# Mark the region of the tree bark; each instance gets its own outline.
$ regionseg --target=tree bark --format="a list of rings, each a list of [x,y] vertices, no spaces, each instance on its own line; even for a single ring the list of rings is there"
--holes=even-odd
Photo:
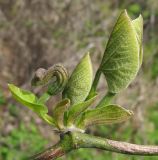
[[[36,155],[29,159],[36,160],[53,160],[64,155],[65,153],[65,152],[60,145],[61,144],[56,144],[56,145],[51,147],[40,153]]]

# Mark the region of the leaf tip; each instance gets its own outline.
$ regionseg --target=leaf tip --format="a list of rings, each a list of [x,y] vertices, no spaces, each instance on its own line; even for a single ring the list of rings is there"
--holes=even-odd
[[[120,14],[120,15],[124,14],[125,16],[129,16],[128,15],[127,9],[123,9],[121,13]]]
[[[125,9],[122,11],[126,14],[128,14],[127,11],[127,9]]]
[[[8,88],[9,88],[13,85],[9,83],[7,84]]]
[[[139,18],[142,24],[143,24],[143,16],[140,14],[138,18]]]
[[[14,89],[12,88],[16,86],[14,85],[9,83],[7,84],[10,91],[12,91]]]
[[[85,58],[90,59],[90,52],[89,51],[84,55],[83,60]]]
[[[143,17],[140,13],[138,18],[143,19]]]
[[[134,112],[130,110],[128,110],[128,112],[129,116],[133,116],[134,114]]]
[[[66,98],[65,97],[64,104],[68,106],[69,104],[70,106],[70,99]]]

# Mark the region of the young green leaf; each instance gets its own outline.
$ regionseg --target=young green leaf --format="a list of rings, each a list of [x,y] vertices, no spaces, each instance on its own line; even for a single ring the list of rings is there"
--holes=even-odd
[[[82,129],[92,125],[99,125],[108,124],[119,123],[125,121],[130,118],[133,114],[133,112],[125,109],[125,108],[122,107],[117,105],[109,105],[107,106],[90,110],[87,111],[81,116],[79,121],[78,121],[76,126]]]
[[[75,123],[75,121],[81,113],[85,111],[95,100],[97,96],[96,94],[95,97],[94,95],[91,99],[84,101],[86,102],[82,102],[78,104],[71,106],[68,113],[68,117],[67,122],[68,126],[70,126]]]
[[[47,107],[42,103],[38,101],[38,98],[32,93],[26,90],[21,89],[16,86],[12,84],[8,84],[9,89],[11,92],[14,98],[23,105],[27,107],[35,112],[43,119],[48,123],[52,125],[55,125],[54,120],[54,119],[49,117],[49,115],[47,115],[48,111]]]
[[[140,52],[140,47],[142,46],[142,42],[138,42],[138,35],[141,35],[142,31],[142,22],[141,17],[135,21],[132,22],[125,9],[120,15],[114,27],[110,37],[103,57],[102,62],[99,69],[102,71],[106,78],[109,90],[109,92],[113,93],[117,93],[121,90],[127,87],[135,77],[139,69],[140,64],[139,60],[141,56],[139,56]]]
[[[80,62],[75,69],[72,74],[63,92],[63,97],[69,98],[72,105],[83,102],[86,98],[87,97],[89,92],[91,88],[92,82],[92,76],[93,78],[92,71],[92,67],[90,58],[89,53],[82,58]]]
[[[8,84],[8,86],[13,96],[17,101],[31,109],[35,112],[40,114],[43,113],[47,113],[48,111],[47,107],[43,104],[42,103],[38,103],[38,98],[32,93],[26,90],[21,89],[12,84]]]
[[[65,99],[63,100],[57,104],[53,111],[53,118],[54,118],[56,122],[58,127],[61,129],[65,128],[64,127],[64,116],[65,110],[66,112],[70,104],[70,100],[69,99]]]

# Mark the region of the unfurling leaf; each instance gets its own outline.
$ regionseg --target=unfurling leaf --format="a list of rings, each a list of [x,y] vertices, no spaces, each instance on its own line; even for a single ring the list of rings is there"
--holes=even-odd
[[[48,111],[47,107],[42,103],[38,101],[38,98],[32,93],[26,90],[21,89],[16,86],[12,84],[8,84],[8,86],[14,98],[23,105],[27,107],[35,112],[43,119],[48,123],[54,125],[54,119],[50,117],[49,116],[48,114],[47,116]]]
[[[64,127],[64,116],[65,110],[66,112],[70,104],[70,100],[69,99],[65,99],[63,100],[56,105],[53,111],[53,117],[56,121],[57,126],[61,129],[65,128]]]
[[[80,62],[75,69],[70,77],[66,86],[63,92],[63,97],[65,98],[69,98],[72,105],[83,102],[86,98],[87,97],[89,92],[91,88],[93,75],[92,74],[92,69],[91,60],[89,54],[89,53],[82,58]]]
[[[119,17],[115,25],[108,42],[105,51],[100,68],[99,68],[105,76],[108,84],[109,92],[113,93],[117,93],[121,90],[127,87],[135,77],[139,69],[142,59],[142,43],[143,21],[141,16],[135,20],[133,21],[131,20],[126,11],[123,11]]]
[[[67,124],[71,126],[71,125],[75,123],[75,121],[81,113],[85,111],[95,100],[97,96],[96,95],[94,96],[90,99],[75,105],[71,106],[68,112],[68,115]]]
[[[122,107],[117,105],[109,105],[104,107],[98,108],[91,110],[86,111],[81,117],[76,126],[80,128],[85,128],[92,125],[99,125],[108,124],[119,123],[124,121],[130,118],[133,114],[133,112],[125,109],[125,108]]]

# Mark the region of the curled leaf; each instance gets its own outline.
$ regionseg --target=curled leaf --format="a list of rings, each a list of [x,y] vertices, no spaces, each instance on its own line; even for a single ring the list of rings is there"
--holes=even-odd
[[[117,93],[121,90],[127,87],[135,77],[139,69],[142,57],[142,34],[143,30],[142,26],[143,24],[141,15],[137,20],[133,21],[131,20],[126,11],[125,9],[120,15],[114,27],[106,47],[105,51],[100,68],[99,68],[105,76],[108,84],[109,92],[113,93]]]
[[[89,92],[91,88],[92,82],[92,76],[93,78],[92,71],[92,67],[90,58],[89,53],[82,58],[80,62],[75,69],[70,77],[66,86],[63,92],[63,97],[65,98],[69,98],[72,105],[75,104],[80,103],[84,101],[88,95]]]
[[[51,95],[49,96],[55,95],[62,91],[64,88],[67,82],[68,78],[68,74],[66,68],[60,64],[56,64],[54,65],[46,70],[47,69],[41,68],[37,69],[33,77],[31,82],[32,86],[48,85],[48,88],[47,93]]]
[[[75,121],[81,113],[85,111],[95,100],[97,96],[96,95],[92,97],[92,98],[78,104],[71,106],[68,112],[68,115],[67,124],[71,126],[72,125],[76,122]]]
[[[77,127],[81,128],[85,128],[89,126],[96,125],[111,124],[115,123],[119,123],[125,121],[130,118],[133,114],[133,112],[125,109],[125,108],[122,107],[117,105],[109,105],[104,107],[98,108],[91,110],[86,111],[81,117],[77,124]]]

